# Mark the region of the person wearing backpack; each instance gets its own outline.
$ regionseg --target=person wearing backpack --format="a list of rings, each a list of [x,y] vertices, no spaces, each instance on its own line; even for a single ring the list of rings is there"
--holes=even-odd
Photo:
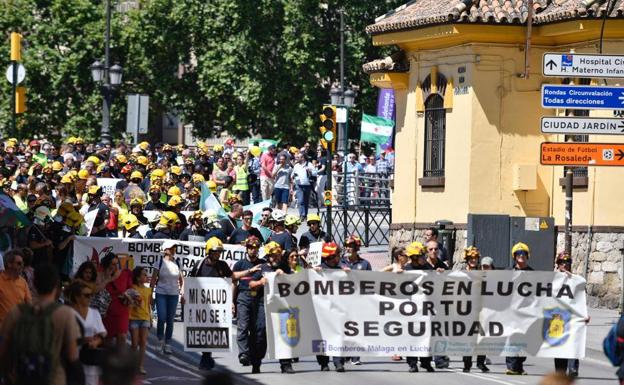
[[[0,363],[6,384],[33,385],[45,384],[54,385],[84,384],[84,373],[80,363],[77,342],[81,334],[74,312],[70,307],[59,304],[57,300],[60,288],[60,278],[56,268],[48,264],[42,264],[35,269],[34,284],[39,296],[33,304],[21,304],[13,308],[4,320],[0,334],[4,342],[0,347]]]

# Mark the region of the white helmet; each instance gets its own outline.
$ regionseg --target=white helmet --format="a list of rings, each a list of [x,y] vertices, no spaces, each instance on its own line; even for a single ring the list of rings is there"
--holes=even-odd
[[[271,214],[271,219],[276,222],[283,222],[285,221],[285,217],[286,215],[282,210],[276,209],[277,210],[273,210]]]
[[[203,213],[202,218],[204,226],[208,229],[220,228],[220,226],[218,216],[216,211],[212,209],[208,209]]]

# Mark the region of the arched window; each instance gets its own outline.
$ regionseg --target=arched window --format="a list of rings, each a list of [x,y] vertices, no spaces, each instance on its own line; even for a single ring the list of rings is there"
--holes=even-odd
[[[445,177],[444,169],[445,165],[445,141],[446,111],[444,107],[444,99],[439,93],[431,93],[425,101],[425,130],[424,153],[424,177]]]

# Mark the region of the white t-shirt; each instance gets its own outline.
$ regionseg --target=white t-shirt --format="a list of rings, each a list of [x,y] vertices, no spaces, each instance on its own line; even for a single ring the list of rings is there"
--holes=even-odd
[[[79,312],[75,311],[76,317],[81,323],[84,329],[84,337],[92,337],[99,334],[105,337],[107,333],[102,321],[99,311],[93,308],[89,307],[86,318],[87,319],[83,319]],[[85,375],[90,376],[98,376],[100,373],[100,368],[97,366],[87,365],[83,365]]]
[[[163,259],[159,271],[158,282],[156,286],[155,293],[159,294],[170,295],[179,295],[179,279],[180,271],[178,265],[174,262],[169,260]]]

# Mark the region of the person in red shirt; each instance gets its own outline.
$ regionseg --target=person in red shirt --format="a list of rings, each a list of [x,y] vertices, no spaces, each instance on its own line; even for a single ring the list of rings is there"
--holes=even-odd
[[[104,271],[106,284],[105,288],[110,294],[112,299],[103,322],[107,332],[107,339],[112,342],[113,339],[118,346],[124,346],[129,328],[129,306],[132,300],[127,291],[132,288],[133,284],[131,271],[127,269],[120,269],[119,264],[119,258],[113,253],[108,253],[102,259],[100,264]]]
[[[277,151],[274,145],[270,145],[267,152],[263,153],[260,158],[260,185],[262,197],[263,200],[267,200],[271,199],[273,188],[274,179],[272,174],[275,164]]]

